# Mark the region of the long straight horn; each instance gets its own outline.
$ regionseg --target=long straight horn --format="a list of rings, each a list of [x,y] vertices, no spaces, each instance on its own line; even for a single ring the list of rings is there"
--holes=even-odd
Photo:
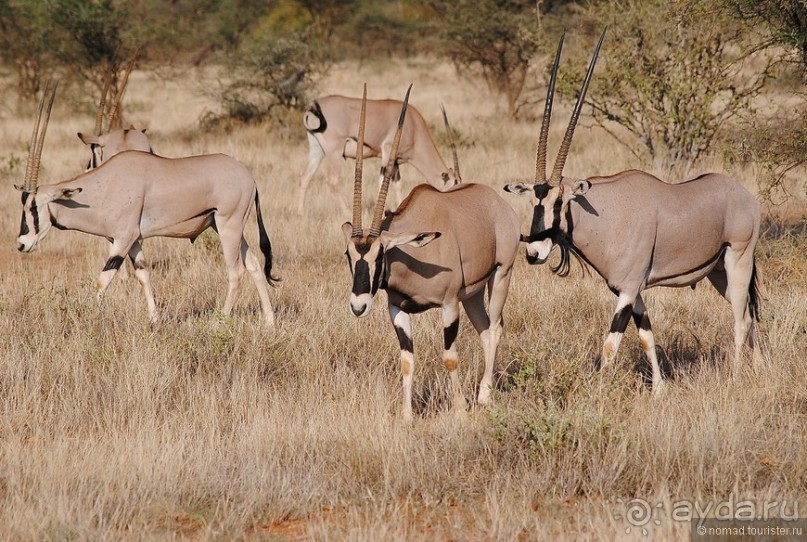
[[[392,145],[391,154],[387,165],[385,169],[385,174],[380,188],[377,202],[375,207],[373,220],[370,231],[370,236],[378,237],[381,232],[381,224],[383,217],[385,206],[385,202],[394,167],[397,159],[398,151],[412,85],[410,84],[407,90],[402,106],[397,128]]]
[[[39,116],[35,128],[39,133],[35,132],[32,138],[32,144],[36,138],[35,146],[29,152],[29,161],[28,166],[31,170],[30,178],[23,184],[29,189],[35,189],[38,185],[38,178],[41,156],[46,132],[56,93],[57,83],[52,86],[48,83],[38,109]],[[43,107],[46,95],[49,93],[48,104],[43,116]],[[41,131],[39,130],[40,124],[41,120]],[[33,164],[30,157],[33,156]]]
[[[103,122],[106,104],[106,100],[111,84],[113,77],[112,70],[110,69],[105,80],[96,116],[95,131],[95,135],[103,135]]]
[[[553,185],[558,185],[561,181],[563,169],[568,153],[573,135],[582,107],[598,56],[600,49],[605,37],[607,31],[607,27],[603,32],[598,42],[591,60],[567,130],[557,156],[549,183]]]
[[[452,153],[454,168],[454,175],[458,183],[461,183],[461,177],[456,146],[451,127],[450,127],[445,108],[443,104],[441,104],[441,109],[445,126],[447,132]]]
[[[362,211],[361,207],[362,203],[362,178],[363,152],[366,118],[367,86],[365,82],[364,84],[358,134],[356,162],[354,184],[353,209],[353,226],[352,237],[360,237],[362,233]]]
[[[127,87],[129,77],[132,71],[140,50],[138,49],[131,59],[125,71],[121,85],[116,97],[116,102],[111,113],[108,130],[119,129],[121,125],[120,113],[122,101]]]
[[[545,107],[539,139],[536,155],[535,183],[546,183],[546,161],[549,129],[554,96],[555,86],[561,54],[565,36],[565,32],[559,39],[546,96]]]

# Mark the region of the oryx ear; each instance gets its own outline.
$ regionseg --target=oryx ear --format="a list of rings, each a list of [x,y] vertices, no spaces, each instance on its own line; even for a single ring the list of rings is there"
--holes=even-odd
[[[36,193],[36,188],[26,190],[26,189],[23,185],[13,184],[14,188],[19,191],[23,192]]]
[[[408,245],[416,247],[422,247],[443,235],[439,232],[400,233],[397,234],[383,231],[380,236],[380,240],[385,249],[388,250],[394,247],[402,245]]]
[[[91,145],[93,144],[100,145],[100,139],[96,136],[89,134],[84,134],[78,131],[77,135],[80,140],[86,145]]]
[[[70,189],[68,188],[62,189],[55,195],[54,200],[71,199],[75,195],[81,192],[82,188],[74,188]]]
[[[345,222],[341,227],[342,232],[345,236],[346,240],[348,240],[351,238],[353,230],[353,225],[349,222]]]
[[[513,194],[524,197],[530,197],[534,192],[534,185],[526,183],[511,183],[504,186],[503,188],[505,192],[513,193]]]
[[[590,181],[583,179],[579,180],[575,180],[572,186],[572,195],[575,196],[583,195],[590,189],[592,185]]]

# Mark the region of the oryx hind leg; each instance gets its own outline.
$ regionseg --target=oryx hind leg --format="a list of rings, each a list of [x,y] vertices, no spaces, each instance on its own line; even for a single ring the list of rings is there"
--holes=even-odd
[[[405,422],[411,422],[413,417],[412,408],[412,390],[413,376],[415,365],[411,327],[411,319],[410,315],[394,305],[390,304],[388,306],[390,318],[399,342],[400,350],[400,365],[402,376],[402,389],[403,393],[402,402],[402,416]]]
[[[246,269],[242,255],[241,247],[243,240],[243,221],[239,223],[240,228],[236,225],[234,219],[232,224],[224,224],[220,216],[216,215],[217,228],[220,238],[220,242],[227,270],[228,278],[228,289],[222,312],[225,316],[229,316],[238,298],[240,291],[240,286],[243,275]]]
[[[752,249],[734,250],[730,247],[725,251],[724,266],[725,286],[722,292],[725,298],[730,302],[734,319],[734,357],[733,372],[738,375],[741,366],[742,350],[746,344],[753,349],[755,340],[753,327],[753,323],[756,307],[755,263]],[[710,280],[720,292],[721,276],[713,271],[709,276]]]
[[[456,341],[459,330],[459,306],[456,302],[449,305],[444,305],[441,310],[444,340],[443,361],[445,367],[449,374],[452,389],[453,409],[459,413],[464,413],[467,406],[467,404],[463,395],[457,370],[458,366],[458,356],[456,348]]]
[[[638,294],[636,298],[632,311],[633,320],[637,328],[640,345],[646,356],[651,367],[652,373],[652,388],[654,395],[658,396],[663,392],[664,384],[660,368],[657,357],[654,338],[650,321],[641,294]]]
[[[499,266],[493,273],[488,282],[489,299],[487,312],[484,305],[484,289],[476,295],[463,302],[466,312],[474,327],[479,334],[483,348],[485,360],[485,370],[479,388],[477,400],[479,404],[489,404],[491,400],[491,392],[493,385],[493,373],[496,355],[503,329],[503,323],[502,314],[509,290],[509,285],[512,275],[512,268]]]
[[[150,320],[155,323],[158,319],[158,316],[156,304],[149,272],[144,254],[139,241],[133,244],[128,253],[131,262],[134,268],[134,272],[135,276],[142,285],[148,308]]]
[[[309,153],[307,164],[301,176],[300,185],[300,189],[298,199],[298,214],[302,215],[304,211],[306,191],[310,181],[319,167],[325,154],[325,152],[313,134],[308,133]]]
[[[249,272],[255,284],[257,289],[264,318],[265,325],[269,327],[274,326],[274,314],[269,295],[267,285],[267,280],[261,267],[258,259],[253,251],[251,251],[243,235],[241,241],[241,258],[245,263],[247,271]]]

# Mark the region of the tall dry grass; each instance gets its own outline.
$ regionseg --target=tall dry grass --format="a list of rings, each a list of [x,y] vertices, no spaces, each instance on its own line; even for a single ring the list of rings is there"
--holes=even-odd
[[[772,220],[757,248],[763,295],[760,356],[737,380],[729,376],[732,322],[728,305],[704,283],[695,290],[651,290],[645,297],[671,384],[663,398],[652,400],[635,331],[629,329],[614,370],[601,374],[590,367],[611,319],[615,301],[600,279],[577,270],[568,279],[555,278],[546,267],[528,267],[520,255],[507,307],[505,336],[500,348],[495,406],[472,409],[464,419],[450,415],[448,383],[439,358],[442,339],[437,311],[414,318],[416,418],[411,427],[401,423],[397,343],[382,302],[368,319],[357,320],[347,313],[349,283],[339,226],[344,220],[318,175],[304,219],[294,214],[298,176],[308,153],[302,128],[242,127],[219,133],[200,133],[195,120],[210,105],[189,90],[205,75],[193,73],[186,80],[166,82],[135,73],[128,93],[130,121],[148,127],[156,152],[168,156],[225,151],[249,166],[257,180],[282,284],[270,293],[277,312],[277,329],[264,331],[253,286],[247,281],[233,318],[220,315],[226,278],[216,239],[145,241],[163,321],[151,327],[137,281],[115,281],[101,304],[95,302],[93,285],[106,257],[106,241],[71,232],[54,231],[32,255],[17,254],[14,241],[19,224],[18,166],[8,173],[9,158],[23,153],[33,116],[1,110],[0,159],[8,177],[0,189],[0,335],[0,537],[9,540],[262,540],[432,540],[645,539],[640,527],[625,519],[631,499],[646,499],[655,516],[644,526],[653,540],[687,539],[690,524],[672,520],[676,503],[736,501],[805,503],[807,480],[807,367],[807,263],[804,200],[793,199],[787,209],[765,210]],[[507,178],[532,176],[535,124],[506,122],[504,112],[479,81],[457,78],[448,66],[419,61],[339,66],[323,85],[326,92],[356,94],[366,79],[372,97],[396,97],[414,80],[413,102],[440,133],[438,102],[444,102],[463,143],[461,158],[465,179],[501,186]],[[80,173],[88,155],[73,133],[91,126],[92,115],[58,104],[44,151],[43,183]],[[638,165],[616,143],[583,121],[566,169],[572,175],[603,174]],[[459,343],[465,397],[472,398],[484,363],[477,338],[463,316]],[[559,141],[569,109],[560,106],[553,129],[553,143]],[[751,167],[729,171],[753,191],[755,173]],[[525,202],[512,200],[526,225],[530,212]],[[414,186],[418,174],[404,167],[405,186]],[[248,237],[257,247],[254,222],[249,222]],[[343,196],[349,196],[348,165]],[[373,195],[364,195],[368,215]]]

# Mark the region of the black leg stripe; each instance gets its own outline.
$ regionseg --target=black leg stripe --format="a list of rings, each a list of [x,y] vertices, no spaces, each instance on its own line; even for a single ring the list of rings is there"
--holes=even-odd
[[[115,255],[117,256],[110,257],[107,261],[102,271],[108,271],[114,269],[116,270],[120,268],[124,260],[123,256]]]
[[[444,328],[444,350],[449,350],[453,345],[456,340],[458,334],[459,328],[459,319],[456,319],[448,326]]]
[[[644,313],[633,313],[633,319],[637,329],[647,331],[651,330],[651,323],[649,318],[646,312]]]
[[[616,332],[620,333],[624,333],[627,327],[631,315],[632,309],[632,305],[630,304],[625,306],[621,309],[615,314],[610,328],[610,332],[612,333]]]
[[[411,338],[407,334],[405,330],[397,326],[394,326],[401,350],[413,353],[413,342]]]

